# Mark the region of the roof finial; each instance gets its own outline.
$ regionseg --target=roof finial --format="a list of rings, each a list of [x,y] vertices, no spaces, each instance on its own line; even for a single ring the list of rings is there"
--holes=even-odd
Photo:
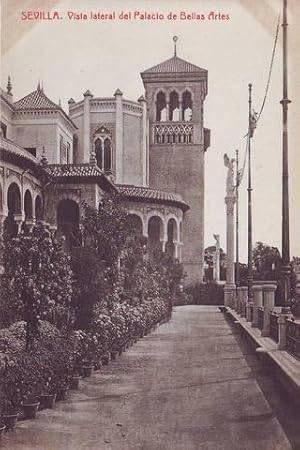
[[[40,91],[41,89],[40,83],[40,79],[39,78],[38,83],[37,90]]]
[[[7,94],[10,94],[11,96],[12,92],[12,87],[11,80],[10,76],[8,76],[7,89]]]
[[[174,56],[177,56],[177,44],[178,38],[177,36],[173,36],[174,48]]]

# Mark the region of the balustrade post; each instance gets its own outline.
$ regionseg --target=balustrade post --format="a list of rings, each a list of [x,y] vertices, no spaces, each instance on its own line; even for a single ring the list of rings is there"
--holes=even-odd
[[[279,314],[278,319],[278,333],[279,331],[278,348],[280,350],[285,350],[286,348],[286,341],[287,343],[286,334],[287,324],[286,322],[287,318],[291,318],[292,316],[292,314],[283,312]]]
[[[253,327],[257,327],[258,325],[258,310],[260,306],[263,306],[263,293],[262,286],[260,285],[254,285],[253,288],[253,316],[252,325]]]
[[[236,294],[237,302],[237,313],[240,314],[241,314],[242,308],[242,294],[241,287],[237,287],[236,292],[237,290]]]
[[[247,322],[251,322],[251,308],[253,305],[253,303],[247,301],[246,306],[246,320]]]
[[[239,288],[241,291],[241,298],[242,296],[241,305],[241,315],[242,317],[246,317],[246,308],[248,296],[248,290],[247,286],[243,286]]]
[[[275,292],[277,287],[275,283],[273,285],[269,284],[263,285],[263,303],[264,309],[263,328],[261,334],[264,338],[265,337],[270,335],[270,314],[275,305]]]

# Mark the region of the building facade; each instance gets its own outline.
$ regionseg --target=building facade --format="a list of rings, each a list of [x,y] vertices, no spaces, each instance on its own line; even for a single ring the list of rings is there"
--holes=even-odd
[[[97,98],[88,89],[79,102],[71,98],[68,102],[68,113],[47,97],[40,85],[34,91],[18,101],[14,101],[10,79],[6,91],[1,91],[1,123],[0,214],[2,225],[7,218],[20,231],[26,222],[29,226],[42,217],[56,232],[71,235],[73,244],[81,245],[78,231],[83,201],[97,208],[104,194],[108,192],[119,192],[129,215],[131,226],[148,239],[148,251],[154,258],[157,251],[165,251],[183,262],[189,282],[202,280],[204,259],[204,178],[205,152],[209,145],[209,131],[204,126],[203,105],[207,91],[207,71],[185,61],[175,55],[171,59],[140,73],[146,90],[137,102],[126,100],[118,88],[112,97]]]

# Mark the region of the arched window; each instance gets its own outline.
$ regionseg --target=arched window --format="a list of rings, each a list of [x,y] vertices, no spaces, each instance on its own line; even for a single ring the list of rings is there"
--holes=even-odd
[[[21,214],[21,195],[20,190],[17,184],[16,183],[12,183],[9,187],[7,193],[7,200],[9,213],[13,215],[17,214]]]
[[[112,167],[111,161],[112,163],[111,150],[111,142],[109,138],[106,138],[104,141],[104,170],[107,171],[111,171]]]
[[[24,203],[25,219],[32,219],[33,215],[33,210],[32,197],[31,192],[27,189],[25,193],[24,199]]]
[[[157,94],[156,103],[156,120],[159,121],[165,121],[167,120],[166,113],[166,102],[165,93],[161,91]]]
[[[42,220],[43,214],[43,210],[41,197],[38,194],[35,200],[35,212],[36,220]]]
[[[109,137],[101,136],[95,140],[95,152],[97,163],[98,166],[105,171],[111,171],[112,169],[112,149],[111,140]]]
[[[149,219],[148,224],[148,254],[151,261],[158,260],[161,255],[162,249],[161,238],[162,240],[163,226],[162,219],[157,216],[153,216]]]
[[[102,142],[100,138],[97,138],[95,142],[95,153],[98,167],[102,169]]]
[[[186,121],[191,121],[192,119],[192,103],[191,94],[189,91],[185,91],[183,94],[182,99],[182,104],[183,120]]]
[[[178,121],[180,120],[179,113],[179,97],[177,92],[176,91],[172,91],[170,95],[169,115],[170,122],[171,121]]]

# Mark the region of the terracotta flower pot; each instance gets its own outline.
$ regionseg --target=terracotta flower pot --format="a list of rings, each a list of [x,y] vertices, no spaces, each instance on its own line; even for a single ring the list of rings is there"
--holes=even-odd
[[[78,390],[79,386],[80,378],[80,376],[73,376],[70,378],[69,387],[71,389]]]
[[[40,397],[41,404],[44,409],[53,409],[55,402],[57,394],[42,394]]]
[[[83,373],[83,377],[90,377],[92,375],[94,368],[93,364],[88,366],[84,366],[82,367]]]
[[[1,423],[0,424],[0,441],[1,439],[1,438],[6,428],[6,425]]]
[[[114,361],[117,359],[117,352],[111,352],[111,360]]]
[[[108,365],[109,363],[109,357],[110,356],[106,355],[102,357],[101,360],[102,364],[104,365]]]
[[[18,418],[18,413],[14,413],[16,414],[6,414],[2,415],[2,421],[5,426],[7,431],[11,431],[15,428]]]
[[[102,364],[98,361],[94,363],[94,371],[100,370],[101,365]]]
[[[67,400],[68,396],[69,386],[64,386],[60,388],[57,395],[56,400],[57,401]]]
[[[23,408],[24,418],[27,419],[31,419],[35,418],[40,404],[40,402],[32,402],[30,403],[23,403]]]

